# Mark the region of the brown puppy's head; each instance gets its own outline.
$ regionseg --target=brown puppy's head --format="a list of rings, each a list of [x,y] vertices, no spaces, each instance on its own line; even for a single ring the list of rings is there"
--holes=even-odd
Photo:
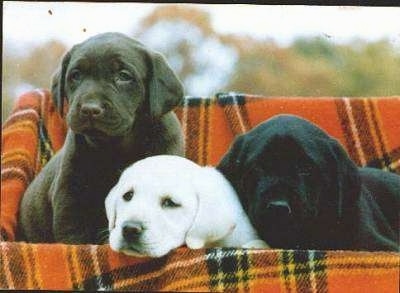
[[[69,109],[67,116],[67,121],[72,131],[93,138],[123,137],[130,131],[140,115],[147,115],[152,119],[157,119],[180,103],[183,97],[183,87],[178,79],[163,57],[158,53],[148,50],[140,43],[120,33],[103,33],[95,36],[73,47],[64,57],[60,69],[53,78],[52,93],[54,101],[61,113],[63,113],[64,100],[68,101]]]

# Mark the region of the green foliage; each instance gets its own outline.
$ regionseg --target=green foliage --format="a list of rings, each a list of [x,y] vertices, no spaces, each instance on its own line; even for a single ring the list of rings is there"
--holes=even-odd
[[[256,49],[250,49],[242,52],[236,67],[236,72],[228,87],[238,91],[271,95],[288,96],[286,95],[309,96],[387,96],[400,95],[400,53],[386,40],[370,43],[355,42],[347,45],[335,45],[326,40],[319,37],[310,39],[298,39],[289,48],[274,48],[268,43],[262,44]]]

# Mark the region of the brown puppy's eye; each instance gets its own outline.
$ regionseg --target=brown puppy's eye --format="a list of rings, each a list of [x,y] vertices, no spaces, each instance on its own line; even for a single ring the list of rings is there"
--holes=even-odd
[[[123,195],[123,199],[126,201],[130,201],[132,198],[134,194],[133,190],[127,192]]]
[[[72,81],[76,82],[80,81],[82,77],[82,73],[79,70],[75,69],[76,70],[72,70],[69,76],[69,79]]]
[[[129,82],[133,80],[133,78],[131,74],[129,74],[131,73],[125,70],[122,70],[117,73],[117,78],[116,76],[117,81],[122,82]]]
[[[174,202],[170,197],[166,197],[161,200],[161,204],[162,208],[174,208],[181,207],[181,204]]]

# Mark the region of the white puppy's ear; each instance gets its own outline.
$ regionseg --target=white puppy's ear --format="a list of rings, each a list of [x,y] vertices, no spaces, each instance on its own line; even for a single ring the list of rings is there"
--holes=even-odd
[[[196,190],[197,204],[197,212],[193,222],[186,235],[185,241],[187,246],[192,249],[197,249],[205,247],[209,243],[215,242],[227,236],[235,227],[235,215],[231,208],[230,198],[232,195],[233,189],[221,173],[210,167],[202,167],[193,175],[192,182]]]
[[[108,226],[110,232],[115,226],[116,216],[116,203],[117,197],[119,193],[117,192],[118,188],[116,184],[111,190],[107,196],[105,200],[105,204],[106,214],[108,221]]]

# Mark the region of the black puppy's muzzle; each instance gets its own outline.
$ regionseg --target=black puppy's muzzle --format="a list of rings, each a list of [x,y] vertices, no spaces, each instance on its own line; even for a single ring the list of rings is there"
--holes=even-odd
[[[258,205],[254,214],[258,221],[261,217],[263,220],[262,226],[266,226],[275,225],[280,225],[283,229],[287,229],[293,222],[295,217],[292,211],[290,203],[285,199],[275,199],[273,200],[267,201],[267,203],[262,204]]]
[[[259,209],[253,217],[252,221],[261,238],[267,242],[272,248],[295,248],[290,246],[291,243],[295,243],[298,238],[298,234],[296,220],[289,206],[282,203],[271,204],[264,207],[264,209]]]

